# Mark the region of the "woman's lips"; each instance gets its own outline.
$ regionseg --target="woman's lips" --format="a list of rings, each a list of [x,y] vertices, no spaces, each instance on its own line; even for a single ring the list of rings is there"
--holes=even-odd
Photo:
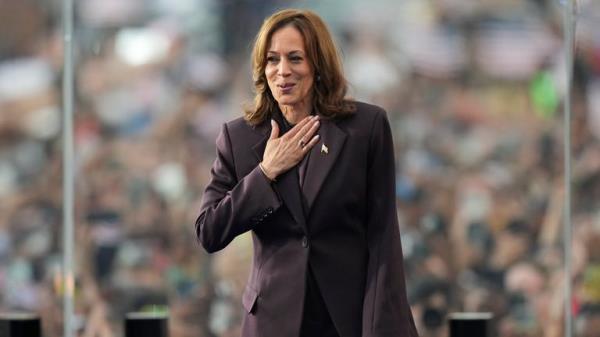
[[[296,84],[282,84],[284,85],[280,85],[280,87],[282,94],[289,94],[292,90],[295,85]]]

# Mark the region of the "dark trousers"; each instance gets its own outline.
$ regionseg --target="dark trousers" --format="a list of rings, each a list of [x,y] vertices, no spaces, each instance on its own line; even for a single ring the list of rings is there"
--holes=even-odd
[[[309,265],[309,271],[307,277],[307,283],[304,310],[300,337],[340,337],[333,323],[322,296],[314,277],[312,270]]]

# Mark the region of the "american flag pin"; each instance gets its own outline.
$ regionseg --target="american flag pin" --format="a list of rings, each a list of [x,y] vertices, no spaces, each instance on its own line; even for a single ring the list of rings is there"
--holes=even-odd
[[[322,144],[321,151],[321,153],[328,154],[328,147],[324,144]]]

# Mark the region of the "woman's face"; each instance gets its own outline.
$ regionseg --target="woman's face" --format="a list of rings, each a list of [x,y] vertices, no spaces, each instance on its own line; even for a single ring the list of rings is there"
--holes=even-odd
[[[293,25],[287,25],[274,32],[271,37],[270,45],[267,51],[267,60],[265,72],[269,88],[273,96],[283,111],[286,107],[290,107],[296,110],[301,109],[307,109],[311,106],[312,96],[312,89],[314,80],[313,71],[306,54],[303,38],[299,31]]]

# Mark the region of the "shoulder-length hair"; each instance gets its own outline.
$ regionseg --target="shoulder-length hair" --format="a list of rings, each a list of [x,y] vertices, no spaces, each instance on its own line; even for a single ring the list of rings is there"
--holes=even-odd
[[[286,26],[291,25],[299,31],[303,38],[308,60],[313,68],[315,80],[313,86],[313,108],[325,117],[334,118],[339,118],[352,113],[356,109],[351,100],[346,98],[348,85],[342,69],[342,62],[329,30],[321,18],[315,13],[309,10],[287,9],[275,13],[265,20],[256,37],[252,54],[253,79],[255,91],[254,104],[245,109],[245,118],[250,124],[256,125],[271,117],[271,113],[278,108],[277,103],[269,89],[265,73],[267,58],[267,52],[274,32]]]

